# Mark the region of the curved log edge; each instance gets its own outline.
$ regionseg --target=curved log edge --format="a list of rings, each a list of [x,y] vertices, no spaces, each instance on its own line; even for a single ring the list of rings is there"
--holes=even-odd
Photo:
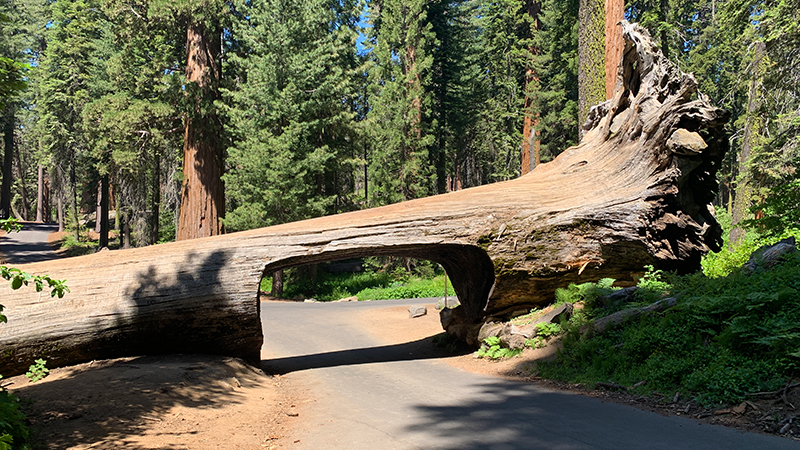
[[[681,72],[662,56],[644,29],[622,21],[626,44],[613,99],[593,108],[583,142],[519,179],[393,205],[233,234],[21,266],[22,270],[68,280],[71,293],[59,301],[25,288],[13,292],[6,284],[0,285],[0,303],[4,304],[9,322],[0,328],[0,373],[11,375],[22,372],[39,356],[55,367],[97,359],[129,355],[175,352],[215,353],[241,357],[258,364],[262,342],[261,321],[268,328],[270,317],[259,317],[258,286],[264,272],[297,265],[371,255],[397,255],[429,259],[445,266],[463,306],[442,314],[446,331],[474,344],[481,324],[551,302],[556,288],[606,277],[632,282],[645,264],[682,272],[698,270],[702,254],[719,248],[721,231],[710,205],[716,188],[715,175],[728,144],[722,128],[729,115],[711,105],[692,76]]]

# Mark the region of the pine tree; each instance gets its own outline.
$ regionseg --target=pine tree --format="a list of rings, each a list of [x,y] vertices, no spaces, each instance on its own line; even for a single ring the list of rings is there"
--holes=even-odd
[[[227,55],[237,81],[225,89],[226,113],[229,118],[227,130],[232,140],[228,161],[230,169],[224,177],[231,206],[224,225],[230,230],[243,230],[329,214],[352,208],[353,172],[358,161],[355,155],[356,134],[354,109],[358,64],[355,54],[356,23],[359,9],[355,2],[265,0],[237,5],[237,11],[245,19],[234,24],[233,30],[237,37],[237,53]]]
[[[97,39],[102,35],[102,30],[106,25],[98,3],[92,0],[59,1],[53,6],[51,21],[47,31],[48,44],[35,75],[39,95],[36,106],[39,111],[38,119],[43,127],[44,147],[52,153],[54,165],[65,169],[66,173],[61,174],[68,182],[60,184],[69,186],[68,197],[73,228],[77,239],[78,229],[78,184],[90,171],[78,170],[78,165],[84,163],[87,149],[81,117],[82,110],[92,97],[102,95],[98,90],[103,90],[102,81],[106,78],[102,68],[95,57],[99,51]]]
[[[163,184],[170,185],[169,181],[162,182],[162,171],[165,167],[169,172],[177,170],[176,163],[179,155],[171,149],[181,146],[180,136],[177,132],[181,127],[178,109],[182,97],[180,87],[181,81],[178,72],[165,71],[163,67],[177,67],[182,56],[178,43],[182,41],[174,20],[150,16],[150,9],[147,2],[132,3],[115,0],[106,0],[102,7],[113,24],[104,65],[110,87],[109,93],[88,104],[83,114],[94,163],[100,175],[97,180],[100,186],[98,201],[108,208],[109,184],[115,184],[126,221],[132,223],[133,245],[150,245],[162,238],[159,228]],[[98,224],[102,226],[101,241],[107,239],[107,211],[98,211]]]
[[[372,26],[370,36],[372,63],[368,71],[372,81],[369,96],[370,109],[367,116],[371,153],[369,162],[372,175],[372,196],[375,204],[385,204],[430,195],[436,191],[432,181],[435,171],[429,152],[435,140],[434,125],[430,116],[432,97],[430,90],[433,60],[432,49],[436,43],[432,25],[428,18],[428,2],[421,0],[379,0],[370,2],[369,16]]]

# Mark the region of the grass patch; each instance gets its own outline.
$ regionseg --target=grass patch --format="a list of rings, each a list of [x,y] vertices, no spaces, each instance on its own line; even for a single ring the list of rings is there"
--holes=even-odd
[[[316,282],[303,275],[296,269],[287,269],[284,276],[289,282],[285,283],[283,298],[295,298],[299,296],[306,298],[313,298],[319,301],[333,301],[349,297],[356,296],[359,301],[410,298],[440,297],[444,295],[445,275],[441,274],[428,278],[398,275],[397,271],[389,272],[368,270],[357,273],[346,273],[332,274],[319,270],[316,277]],[[260,289],[264,292],[272,292],[272,277],[264,277],[261,282]],[[448,296],[455,296],[455,291],[448,279]]]

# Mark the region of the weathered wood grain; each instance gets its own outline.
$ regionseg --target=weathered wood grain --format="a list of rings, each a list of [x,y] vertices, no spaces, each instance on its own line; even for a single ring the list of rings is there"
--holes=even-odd
[[[720,246],[720,230],[710,206],[716,187],[715,176],[728,141],[722,130],[728,114],[714,107],[697,89],[693,76],[682,73],[664,58],[643,29],[624,22],[625,50],[613,99],[594,108],[587,125],[588,133],[581,143],[519,179],[389,206],[226,235],[29,265],[22,269],[66,279],[72,292],[59,301],[27,290],[13,291],[4,284],[0,286],[0,303],[5,304],[9,323],[0,327],[0,372],[9,375],[23,371],[35,357],[46,357],[55,366],[100,358],[135,354],[173,352],[221,353],[257,361],[262,342],[261,321],[268,327],[270,318],[259,318],[257,292],[261,274],[296,265],[370,255],[414,256],[440,262],[450,275],[462,305],[442,318],[447,331],[473,343],[483,321],[551,302],[555,288],[606,277],[632,281],[645,264],[686,273],[698,269],[701,255]]]

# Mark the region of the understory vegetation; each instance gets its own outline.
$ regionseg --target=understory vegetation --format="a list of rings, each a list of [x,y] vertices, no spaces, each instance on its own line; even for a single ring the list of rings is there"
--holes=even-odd
[[[360,301],[417,298],[441,297],[445,295],[445,283],[448,296],[456,296],[450,280],[445,281],[446,275],[441,267],[429,261],[405,258],[371,257],[363,260],[363,270],[350,273],[330,273],[325,269],[325,265],[296,267],[285,271],[286,282],[281,298],[313,298],[319,301],[333,301],[355,296]],[[272,292],[272,277],[265,277],[262,281],[260,289],[264,292]]]
[[[650,269],[640,281],[632,303],[615,307],[602,307],[596,299],[619,288],[611,287],[612,280],[570,286],[557,292],[558,302],[582,302],[583,306],[563,327],[563,347],[554,361],[539,363],[538,369],[542,377],[592,386],[598,383],[613,383],[630,387],[632,393],[671,396],[678,392],[706,407],[743,401],[749,394],[780,389],[797,376],[800,363],[800,256],[796,253],[786,257],[783,263],[768,270],[759,266],[753,273],[739,268],[746,260],[753,242],[761,242],[756,236],[748,236],[747,245],[709,257],[704,262],[705,273],[679,276]],[[677,306],[661,313],[645,315],[597,335],[581,333],[581,328],[591,320],[606,316],[626,307],[645,306],[665,297],[677,297]]]

